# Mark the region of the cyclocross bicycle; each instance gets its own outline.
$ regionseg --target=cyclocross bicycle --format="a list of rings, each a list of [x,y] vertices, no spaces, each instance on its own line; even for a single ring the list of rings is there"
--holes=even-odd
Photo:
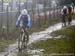
[[[19,34],[18,41],[18,47],[19,51],[21,51],[25,48],[27,48],[27,42],[28,42],[27,38],[28,38],[25,30],[23,29],[25,28],[22,28]]]

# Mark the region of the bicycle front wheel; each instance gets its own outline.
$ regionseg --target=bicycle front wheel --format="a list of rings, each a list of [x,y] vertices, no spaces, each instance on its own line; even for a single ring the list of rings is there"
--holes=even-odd
[[[18,43],[18,47],[19,51],[21,51],[23,47],[23,33],[21,33],[19,34]]]

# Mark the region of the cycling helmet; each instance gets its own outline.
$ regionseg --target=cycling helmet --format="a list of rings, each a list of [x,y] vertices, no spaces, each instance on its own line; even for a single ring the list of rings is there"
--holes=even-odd
[[[72,6],[74,6],[74,3],[71,3]]]
[[[27,15],[28,13],[26,9],[24,9],[21,11],[21,15]]]
[[[63,9],[66,9],[67,7],[68,6],[64,6]]]

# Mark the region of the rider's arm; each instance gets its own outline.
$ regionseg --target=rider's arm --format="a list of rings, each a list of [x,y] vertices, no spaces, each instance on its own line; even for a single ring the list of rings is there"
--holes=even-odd
[[[16,25],[17,27],[21,18],[21,16],[20,14],[16,22]]]
[[[61,15],[63,15],[63,8],[61,11]]]
[[[28,23],[27,21],[27,27],[30,27],[31,23],[31,19],[29,14],[28,16],[28,21],[27,19]]]
[[[67,10],[67,14],[69,14],[68,8]]]

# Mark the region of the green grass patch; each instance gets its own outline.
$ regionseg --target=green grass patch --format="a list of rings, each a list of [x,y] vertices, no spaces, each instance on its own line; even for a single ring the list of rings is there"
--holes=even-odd
[[[71,37],[75,37],[75,26],[70,26],[72,27],[66,27],[62,29],[51,33],[52,36],[65,35],[63,36]]]
[[[5,49],[6,48],[11,44],[14,44],[12,43],[16,42],[17,37],[16,32],[8,32],[10,33],[4,32],[0,32],[0,52],[3,52]]]
[[[48,54],[53,53],[75,53],[75,43],[74,45],[75,41],[75,26],[71,26],[71,27],[64,28],[61,30],[56,31],[52,33],[53,35],[53,37],[61,35],[61,38],[57,39],[51,38],[53,39],[49,39],[45,41],[42,41],[44,40],[34,43],[31,44],[35,47],[34,48],[38,49],[36,48],[38,48],[46,50],[43,52]],[[64,38],[62,37],[65,36]],[[36,45],[36,43],[37,43],[37,44]]]
[[[1,52],[5,51],[5,47],[6,48],[10,45],[8,44],[13,44],[14,40],[4,39],[0,39],[0,52]]]

